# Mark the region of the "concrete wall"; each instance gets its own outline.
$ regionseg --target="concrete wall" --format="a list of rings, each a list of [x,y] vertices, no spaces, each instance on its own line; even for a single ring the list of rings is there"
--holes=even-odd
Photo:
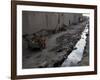
[[[50,29],[51,30],[56,29],[60,27],[62,27],[63,23],[64,24],[67,26],[71,25],[69,24],[78,23],[79,21],[79,17],[83,16],[82,15],[82,14],[68,13],[56,13],[42,12],[37,12],[27,11],[23,11],[22,18],[23,16],[23,21],[22,19],[23,23],[23,34],[27,34],[25,33],[30,34],[36,32],[42,29]]]
[[[63,20],[64,18],[64,24],[68,26],[69,25],[73,23],[74,16],[75,15],[71,13],[69,14],[64,14]]]
[[[45,24],[47,24],[46,27],[46,29],[55,29],[56,25],[57,27],[58,21],[58,14],[54,13],[44,13],[45,15],[46,20],[45,18]]]

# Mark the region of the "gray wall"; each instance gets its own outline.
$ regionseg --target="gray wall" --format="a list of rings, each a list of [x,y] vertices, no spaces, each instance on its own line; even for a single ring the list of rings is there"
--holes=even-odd
[[[37,12],[27,11],[23,11],[22,15],[23,19],[22,17],[23,21],[22,19],[23,25],[22,24],[23,28],[23,34],[27,34],[26,33],[30,34],[38,31],[42,29],[50,29],[51,30],[57,28],[62,27],[63,24],[67,25],[67,26],[74,23],[78,23],[79,21],[79,17],[83,16],[82,15],[82,14],[68,13],[51,13],[47,12],[49,13],[45,12]]]

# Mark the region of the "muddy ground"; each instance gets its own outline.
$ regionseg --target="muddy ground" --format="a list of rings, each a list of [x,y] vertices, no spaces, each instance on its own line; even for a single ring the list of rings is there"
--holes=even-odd
[[[83,55],[83,58],[81,62],[78,64],[81,66],[89,66],[89,35],[87,35],[87,39],[86,42],[87,40],[86,45]]]
[[[60,67],[63,62],[71,52],[73,49],[73,48],[79,39],[80,39],[82,31],[84,30],[86,23],[86,21],[75,25],[68,26],[65,31],[56,32],[56,33],[49,36],[47,36],[46,47],[45,49],[40,50],[38,49],[30,50],[27,48],[27,44],[26,41],[23,40],[23,46],[22,63],[23,63],[22,65],[23,69],[30,68],[39,68],[54,67]],[[79,64],[80,66],[84,66],[89,65],[89,40],[87,37],[87,42],[86,47],[84,51],[83,59],[82,60]]]

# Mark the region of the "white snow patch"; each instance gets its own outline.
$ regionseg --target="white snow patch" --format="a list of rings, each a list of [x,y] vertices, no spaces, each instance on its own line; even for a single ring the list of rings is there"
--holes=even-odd
[[[80,61],[82,60],[83,54],[84,49],[86,45],[86,38],[87,38],[86,34],[88,34],[88,26],[87,28],[88,24],[86,24],[86,26],[83,32],[82,33],[81,38],[76,44],[74,48],[76,49],[72,51],[68,57],[63,63],[61,66],[63,67],[66,66],[73,66],[71,65],[77,66]]]

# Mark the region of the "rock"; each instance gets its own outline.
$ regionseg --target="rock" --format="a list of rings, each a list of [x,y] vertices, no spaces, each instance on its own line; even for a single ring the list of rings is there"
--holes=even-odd
[[[45,61],[39,65],[39,68],[46,67],[47,67],[48,64],[47,61]]]

